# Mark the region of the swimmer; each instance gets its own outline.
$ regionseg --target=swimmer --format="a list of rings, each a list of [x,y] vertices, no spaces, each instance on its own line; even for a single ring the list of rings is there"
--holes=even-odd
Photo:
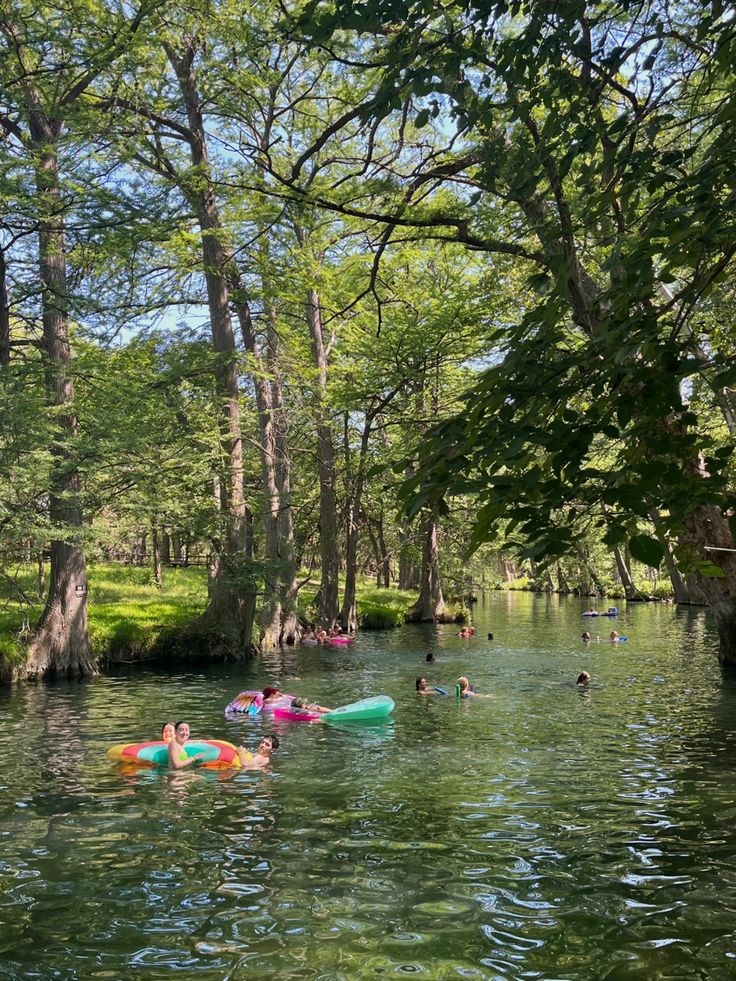
[[[489,632],[487,635],[487,639],[490,641],[492,641],[494,640],[494,636],[492,632]]]
[[[262,691],[263,697],[263,703],[264,705],[276,703],[285,697],[279,688],[266,686]]]
[[[259,751],[254,755],[241,746],[236,748],[243,769],[264,769],[270,762],[272,753],[280,747],[280,739],[275,735],[265,735],[261,740],[259,744]]]
[[[174,722],[168,722],[163,725],[161,733],[161,740],[165,742],[170,742],[174,739],[176,726]]]
[[[469,629],[467,628],[463,628],[458,634],[459,637],[464,638],[470,638],[472,635]]]
[[[174,737],[168,744],[168,755],[170,767],[176,770],[180,770],[192,766],[205,755],[202,751],[191,756],[187,755],[184,749],[185,744],[189,738],[190,728],[188,724],[183,721],[178,721],[175,726],[175,733]]]
[[[611,642],[616,643],[620,642],[620,636],[616,630],[611,630],[609,637]]]
[[[423,696],[438,694],[435,690],[429,688],[426,679],[423,677],[416,677],[415,688],[417,693]]]
[[[474,691],[467,677],[461,675],[457,680],[456,685],[459,686],[459,698],[480,697],[491,697],[488,695],[479,693]]]
[[[333,709],[321,706],[315,703],[310,703],[303,699],[299,698],[294,698],[290,704],[290,708],[298,711],[311,712],[317,712],[321,714],[332,712]]]
[[[427,654],[425,659],[427,663],[434,663],[436,659],[435,658],[432,652],[431,652]]]
[[[585,688],[589,687],[591,679],[591,675],[586,671],[582,671],[578,676],[575,684],[579,687]]]
[[[591,636],[590,632],[586,631],[582,633],[581,638],[583,642],[587,643],[591,641]]]

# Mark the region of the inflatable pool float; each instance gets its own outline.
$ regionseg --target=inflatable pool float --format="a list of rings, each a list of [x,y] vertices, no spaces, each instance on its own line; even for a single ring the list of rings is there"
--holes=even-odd
[[[303,646],[319,646],[319,641],[315,639],[311,638],[303,638],[299,643]]]
[[[279,720],[299,722],[318,722],[323,718],[323,714],[307,710],[293,709],[290,705],[286,707],[278,707],[274,709],[274,718]]]
[[[263,707],[263,696],[261,691],[243,691],[238,694],[228,705],[225,709],[225,715],[234,714],[246,714],[252,717],[258,714]]]
[[[195,765],[213,768],[229,768],[238,769],[242,765],[235,746],[227,741],[204,739],[206,740],[190,740],[181,749],[189,757],[201,753],[205,754],[203,758]],[[161,741],[146,742],[116,745],[107,750],[107,757],[115,762],[130,763],[153,766],[168,765],[168,743]]]
[[[290,707],[292,702],[296,696],[287,694],[283,694],[281,698],[263,704],[262,710],[265,712],[275,712],[276,709],[286,709]]]
[[[354,638],[350,636],[343,636],[342,635],[328,638],[328,643],[335,645],[341,645],[350,644],[354,642]]]
[[[394,710],[394,701],[388,696],[381,695],[365,698],[338,708],[321,716],[324,721],[338,723],[345,722],[377,720],[385,718]]]

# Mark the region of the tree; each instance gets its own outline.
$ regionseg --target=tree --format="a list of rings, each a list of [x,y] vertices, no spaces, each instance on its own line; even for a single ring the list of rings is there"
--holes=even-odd
[[[553,560],[573,547],[577,507],[596,507],[610,547],[628,539],[634,558],[657,565],[663,553],[660,541],[636,527],[655,505],[686,569],[697,571],[718,623],[721,661],[736,664],[736,550],[728,519],[734,503],[726,469],[733,445],[718,445],[687,394],[698,376],[716,394],[732,381],[732,366],[723,371],[711,337],[693,331],[704,299],[733,267],[736,238],[729,216],[733,203],[732,156],[734,141],[734,23],[715,7],[686,2],[595,2],[560,5],[518,4],[510,17],[505,3],[449,3],[437,15],[415,0],[382,5],[308,3],[300,23],[319,42],[347,23],[361,26],[361,57],[384,68],[370,117],[375,123],[410,104],[417,128],[433,123],[441,151],[425,155],[405,178],[395,168],[390,204],[355,207],[346,188],[320,205],[458,240],[490,257],[515,255],[527,265],[529,291],[538,298],[514,325],[502,325],[487,338],[499,357],[468,395],[464,412],[439,430],[408,491],[437,502],[447,494],[478,492],[482,502],[474,542],[481,542],[510,520],[521,532],[531,558]],[[430,192],[439,181],[463,185],[449,206]],[[595,457],[601,439],[614,451],[615,463],[604,471]],[[283,174],[283,183],[296,194],[305,194],[294,174]]]
[[[62,675],[74,677],[96,674],[87,631],[86,570],[81,538],[82,514],[79,502],[80,481],[76,449],[78,423],[71,370],[69,298],[70,291],[66,253],[64,168],[72,161],[66,154],[74,137],[92,138],[81,105],[85,93],[100,73],[123,53],[146,14],[145,4],[131,20],[97,6],[70,4],[67,8],[49,7],[42,12],[23,5],[0,16],[0,30],[5,47],[1,82],[3,111],[0,121],[5,137],[5,152],[27,171],[34,185],[38,275],[35,297],[41,310],[42,341],[48,404],[54,423],[51,450],[54,465],[50,481],[51,563],[48,598],[29,649],[24,671],[29,678]],[[4,361],[8,360],[8,319],[4,316],[3,339]],[[7,287],[2,304],[7,310]]]

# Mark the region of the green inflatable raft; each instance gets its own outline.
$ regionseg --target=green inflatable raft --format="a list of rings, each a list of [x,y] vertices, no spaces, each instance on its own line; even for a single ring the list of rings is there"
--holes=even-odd
[[[331,712],[322,715],[322,721],[329,723],[356,722],[381,720],[390,715],[394,708],[394,702],[390,697],[382,695],[362,699],[338,708]]]

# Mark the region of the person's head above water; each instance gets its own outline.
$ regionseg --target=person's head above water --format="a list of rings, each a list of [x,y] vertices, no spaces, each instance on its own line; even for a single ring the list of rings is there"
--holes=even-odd
[[[457,678],[457,683],[463,691],[468,689],[470,686],[469,680],[466,676],[461,676]]]
[[[168,742],[175,738],[175,732],[176,728],[175,723],[171,722],[167,722],[162,726],[161,737],[162,740]]]
[[[182,720],[175,723],[175,740],[183,744],[189,737],[190,733],[190,728],[187,722]]]
[[[268,734],[263,736],[259,744],[259,752],[263,755],[269,756],[271,752],[279,749],[280,741],[276,735],[272,734]]]
[[[584,687],[588,686],[591,680],[591,675],[586,671],[582,671],[579,675],[576,681],[576,685]]]
[[[587,642],[591,640],[591,635],[588,631],[584,631],[581,636],[581,639],[585,642]]]
[[[425,659],[427,663],[431,663],[435,661],[434,653],[430,652],[426,655],[426,659]]]
[[[265,687],[262,692],[264,699],[268,699],[277,696],[281,696],[281,692],[280,689],[273,687]]]
[[[426,678],[422,677],[417,677],[415,684],[416,691],[421,691],[426,690],[427,686]]]

